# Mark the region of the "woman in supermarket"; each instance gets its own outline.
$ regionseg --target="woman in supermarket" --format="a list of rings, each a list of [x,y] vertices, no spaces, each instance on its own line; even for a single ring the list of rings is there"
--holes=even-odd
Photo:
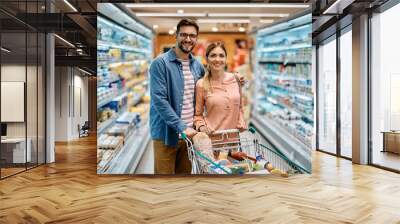
[[[230,73],[225,71],[227,56],[227,52],[225,46],[220,42],[213,42],[206,48],[206,57],[207,63],[205,76],[196,83],[196,101],[194,123],[196,130],[206,133],[210,135],[215,131],[219,130],[236,129],[242,131],[246,130],[247,126],[243,114],[243,104],[241,91],[242,81],[239,74],[235,73]]]

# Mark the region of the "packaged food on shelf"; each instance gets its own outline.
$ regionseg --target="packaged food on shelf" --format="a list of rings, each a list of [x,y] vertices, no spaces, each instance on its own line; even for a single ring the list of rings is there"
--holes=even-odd
[[[103,122],[109,119],[114,116],[114,114],[117,112],[107,107],[106,108],[102,108],[97,111],[97,121],[102,122]]]
[[[121,49],[117,49],[111,48],[113,49],[110,49],[108,53],[111,58],[117,60],[121,59]]]
[[[142,101],[145,103],[150,103],[150,96],[149,95],[145,95],[142,97]]]
[[[144,104],[140,104],[136,106],[132,106],[130,109],[130,112],[137,113],[138,113],[142,116],[146,113],[148,112],[148,106]]]
[[[125,137],[129,135],[133,128],[133,126],[132,125],[122,124],[116,124],[114,125],[106,131],[106,135],[107,134],[110,136],[118,136],[122,137],[125,142]]]
[[[127,87],[132,88],[138,85],[143,85],[143,82],[148,78],[145,76],[140,74],[140,75],[135,76],[133,75],[132,74],[128,82],[127,83]]]
[[[123,142],[123,138],[119,136],[112,136],[104,134],[103,134],[99,136],[97,142],[98,148],[106,150],[113,150],[117,149],[122,146]]]
[[[110,100],[118,94],[118,89],[114,88],[100,87],[99,89],[98,87],[97,98],[98,105],[103,105],[110,101]]]
[[[125,112],[116,120],[117,123],[124,124],[136,124],[140,122],[140,115],[139,113]]]
[[[120,112],[121,110],[127,106],[128,96],[127,98],[127,93],[125,93],[111,100],[109,104],[108,102],[108,107],[116,112]]]

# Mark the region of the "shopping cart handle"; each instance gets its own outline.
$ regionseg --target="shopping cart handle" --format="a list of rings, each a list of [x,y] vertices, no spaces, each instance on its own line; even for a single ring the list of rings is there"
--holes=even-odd
[[[221,130],[215,131],[211,134],[215,135],[224,134],[233,133],[237,133],[241,132],[237,129],[229,129],[225,130]]]
[[[214,135],[224,134],[233,133],[238,133],[241,131],[238,129],[229,129],[225,130],[221,130],[215,131],[211,134]],[[256,132],[256,129],[252,127],[248,128],[250,129],[246,129],[253,134]]]
[[[181,134],[182,139],[188,139],[186,134],[183,132]]]
[[[257,133],[256,132],[256,129],[253,127],[251,127],[247,130],[253,134]]]

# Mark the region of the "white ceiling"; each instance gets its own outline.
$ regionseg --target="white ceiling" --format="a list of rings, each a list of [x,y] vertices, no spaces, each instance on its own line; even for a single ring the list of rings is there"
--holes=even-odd
[[[198,21],[200,28],[200,32],[213,32],[213,28],[217,28],[218,32],[248,32],[261,27],[271,24],[270,22],[276,22],[291,15],[299,13],[309,8],[309,4],[288,4],[283,3],[279,4],[265,3],[260,4],[256,3],[247,4],[239,3],[196,3],[175,4],[171,3],[167,4],[143,3],[139,4],[133,3],[124,5],[130,9],[137,18],[150,27],[158,26],[158,28],[154,29],[156,33],[167,33],[171,30],[174,30],[177,24],[181,18],[188,17]],[[215,16],[212,15],[216,13],[230,13],[225,15]],[[161,13],[161,15],[154,15],[146,16],[142,14]],[[261,23],[260,20],[267,20],[268,23]],[[183,10],[183,14],[179,14],[177,10]],[[209,20],[204,23],[200,20]],[[240,31],[238,27],[242,27]],[[192,15],[194,13],[199,15]],[[169,13],[169,15],[164,14]]]

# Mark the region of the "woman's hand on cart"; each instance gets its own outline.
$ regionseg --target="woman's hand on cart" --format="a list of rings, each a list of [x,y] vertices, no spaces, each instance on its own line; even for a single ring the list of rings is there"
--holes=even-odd
[[[237,128],[239,132],[243,132],[248,130],[248,128],[244,126],[238,125]]]

